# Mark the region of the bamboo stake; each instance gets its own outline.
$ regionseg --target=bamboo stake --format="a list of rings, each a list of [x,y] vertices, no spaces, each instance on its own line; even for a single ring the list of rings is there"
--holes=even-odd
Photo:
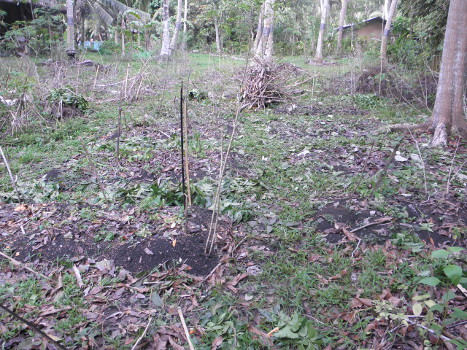
[[[119,109],[118,118],[118,127],[117,140],[116,151],[117,161],[119,161],[120,142],[121,130],[121,122],[122,112],[122,108],[120,105]]]
[[[185,167],[185,153],[184,149],[185,145],[184,136],[184,128],[183,105],[183,82],[182,82],[180,90],[180,127],[181,149],[181,156],[182,178],[182,191],[184,199],[184,206],[185,216],[186,218],[187,201],[186,190]]]
[[[186,186],[186,197],[187,207],[190,208],[192,204],[191,193],[190,183],[189,162],[189,158],[188,137],[188,133],[187,110],[187,101],[185,97],[183,97],[182,109],[183,123],[184,143],[184,150],[185,154],[184,156],[185,162],[184,166]]]
[[[18,198],[21,204],[23,202],[22,197],[16,185],[16,183],[15,179],[13,175],[7,159],[5,155],[1,146],[0,147],[0,152],[2,156],[4,163],[6,167],[12,184],[14,189],[18,196]]]

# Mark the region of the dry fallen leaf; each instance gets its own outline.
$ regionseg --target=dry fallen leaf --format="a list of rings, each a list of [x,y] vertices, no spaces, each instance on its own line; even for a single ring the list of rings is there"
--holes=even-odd
[[[144,252],[149,255],[153,255],[154,254],[150,249],[146,248],[145,247]]]

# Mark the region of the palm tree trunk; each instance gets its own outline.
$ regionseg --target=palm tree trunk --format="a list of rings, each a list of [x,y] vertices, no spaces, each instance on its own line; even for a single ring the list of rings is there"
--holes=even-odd
[[[348,0],[342,0],[342,5],[340,13],[339,22],[339,28],[338,37],[337,48],[338,56],[341,57],[342,55],[342,48],[343,30],[347,8],[348,2]]]
[[[323,44],[325,32],[326,25],[326,21],[329,11],[329,9],[330,5],[329,0],[320,0],[321,8],[321,17],[319,35],[318,37],[316,53],[315,58],[316,61],[321,62],[323,61]]]
[[[163,26],[162,45],[161,49],[160,56],[163,59],[167,59],[171,56],[170,43],[170,37],[169,16],[169,1],[167,0],[163,0],[162,16],[163,22]]]
[[[71,59],[75,57],[76,51],[75,51],[74,24],[74,5],[73,0],[66,0],[67,20],[67,48],[66,52],[67,54]]]
[[[382,37],[381,42],[381,49],[380,53],[381,65],[386,67],[387,63],[387,46],[390,34],[391,27],[393,19],[395,15],[398,2],[398,0],[392,0],[391,5],[386,23]]]

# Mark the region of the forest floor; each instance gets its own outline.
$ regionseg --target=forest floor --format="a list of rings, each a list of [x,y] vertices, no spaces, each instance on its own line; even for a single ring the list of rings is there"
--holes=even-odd
[[[465,259],[467,211],[466,194],[466,144],[455,138],[444,150],[427,147],[431,135],[424,133],[377,133],[383,126],[395,123],[420,122],[429,111],[416,104],[354,90],[366,63],[345,60],[322,66],[304,64],[305,58],[285,58],[314,78],[305,85],[306,93],[299,98],[258,111],[242,110],[236,123],[236,96],[245,61],[199,54],[179,57],[168,63],[139,60],[126,61],[91,54],[87,64],[70,65],[54,61],[3,59],[0,92],[7,99],[21,94],[23,110],[0,104],[2,146],[18,184],[15,192],[3,163],[0,174],[0,302],[37,326],[68,349],[184,349],[189,347],[181,319],[182,314],[195,349],[461,349],[467,344]],[[182,79],[189,94],[189,155],[193,206],[186,215],[182,207],[179,120],[179,92]],[[0,315],[0,343],[3,349],[57,349],[28,326],[2,311]],[[204,254],[220,166],[233,130],[233,143],[221,189],[221,211],[213,254]],[[84,114],[62,101],[82,95],[90,104]],[[121,133],[117,129],[120,106],[122,110]],[[62,96],[60,105],[54,104],[56,96]]]

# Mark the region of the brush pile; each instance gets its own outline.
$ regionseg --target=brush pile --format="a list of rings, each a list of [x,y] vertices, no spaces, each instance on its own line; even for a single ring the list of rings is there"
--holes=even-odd
[[[249,109],[262,109],[274,104],[289,101],[294,97],[300,96],[308,92],[301,86],[314,78],[308,75],[306,71],[290,63],[283,63],[277,64],[268,60],[255,59],[255,63],[247,68],[244,73],[242,87],[242,97],[244,102],[244,106]]]

